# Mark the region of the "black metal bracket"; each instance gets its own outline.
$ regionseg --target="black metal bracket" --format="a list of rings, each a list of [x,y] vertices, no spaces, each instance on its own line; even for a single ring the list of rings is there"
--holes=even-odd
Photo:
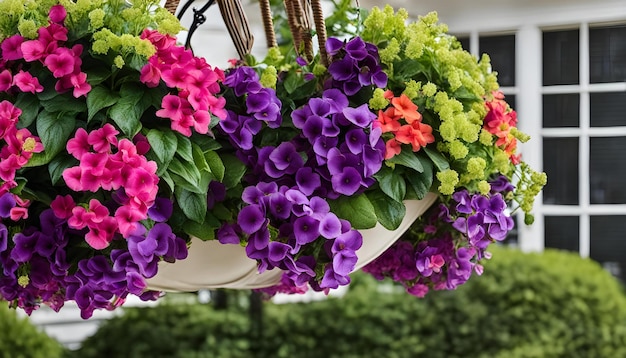
[[[205,13],[211,6],[215,4],[215,0],[209,0],[206,4],[199,9],[195,8],[196,7],[192,8],[193,14],[193,18],[192,23],[188,30],[188,34],[185,43],[185,47],[191,49],[191,40],[192,36],[198,27],[206,22],[206,17]],[[195,1],[196,0],[188,0],[181,8],[177,15],[177,19],[181,20],[183,16]]]

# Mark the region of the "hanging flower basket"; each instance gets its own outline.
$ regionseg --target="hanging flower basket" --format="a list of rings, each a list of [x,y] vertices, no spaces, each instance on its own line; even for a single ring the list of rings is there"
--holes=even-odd
[[[362,267],[379,278],[390,277],[402,283],[410,293],[420,296],[430,289],[452,289],[480,270],[488,245],[503,239],[513,226],[506,202],[518,202],[527,213],[546,178],[521,161],[515,143],[526,136],[515,129],[516,116],[503,99],[486,57],[476,62],[431,14],[407,26],[407,12],[373,8],[368,18],[345,16],[355,32],[328,39],[319,1],[284,1],[291,42],[278,46],[268,1],[260,1],[270,49],[262,62],[249,55],[252,42],[239,1],[218,1],[242,59],[223,71],[177,43],[174,35],[182,29],[172,14],[152,0],[130,3],[120,0],[39,2],[0,0],[0,119],[0,295],[12,305],[30,312],[43,303],[58,311],[67,300],[75,300],[86,319],[98,308],[114,309],[131,293],[145,300],[158,298],[161,290],[193,290],[219,287],[260,289],[269,294],[279,292],[326,291],[350,283],[350,273]],[[313,23],[320,48],[313,50]],[[412,235],[397,240],[411,225]]]

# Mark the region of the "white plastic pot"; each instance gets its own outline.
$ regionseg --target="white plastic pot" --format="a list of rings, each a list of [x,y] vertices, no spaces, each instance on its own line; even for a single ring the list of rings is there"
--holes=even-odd
[[[282,274],[281,270],[276,269],[258,273],[256,261],[250,259],[246,256],[245,248],[238,245],[228,244],[221,244],[217,240],[205,241],[193,238],[187,258],[174,263],[160,262],[157,276],[148,280],[148,287],[154,290],[188,292],[203,289],[228,288],[235,289],[247,289],[268,287],[278,283]],[[406,214],[400,226],[394,231],[387,230],[379,224],[374,228],[361,231],[363,238],[363,246],[357,251],[358,261],[355,270],[362,268],[380,255],[396,241],[410,226],[421,215],[433,204],[437,197],[434,193],[429,193],[423,200],[405,200]]]

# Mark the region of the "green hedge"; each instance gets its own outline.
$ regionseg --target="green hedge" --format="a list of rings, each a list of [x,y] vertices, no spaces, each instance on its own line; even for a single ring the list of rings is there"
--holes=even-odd
[[[358,274],[346,297],[304,304],[265,305],[261,342],[249,340],[249,324],[247,312],[238,306],[226,311],[216,311],[206,305],[160,306],[156,308],[129,309],[124,316],[108,321],[77,355],[81,357],[106,357],[113,356],[136,357],[248,357],[253,347],[260,357],[501,357],[626,357],[626,300],[622,286],[597,264],[572,254],[548,250],[542,254],[526,254],[496,247],[493,259],[488,263],[483,277],[474,277],[464,286],[453,292],[432,292],[423,300],[404,294],[397,286],[377,282],[368,276]]]
[[[18,317],[15,310],[9,309],[6,302],[0,302],[0,357],[5,358],[38,358],[42,357],[51,358],[61,357],[65,349],[55,340],[36,328],[28,319]]]

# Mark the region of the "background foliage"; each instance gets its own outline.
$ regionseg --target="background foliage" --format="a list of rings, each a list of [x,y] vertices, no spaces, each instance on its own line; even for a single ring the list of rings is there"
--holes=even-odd
[[[37,358],[41,357],[54,358],[61,357],[63,352],[63,348],[58,342],[39,330],[26,319],[18,317],[16,311],[8,308],[6,303],[0,302],[0,357],[5,358]]]
[[[207,305],[163,305],[156,308],[126,309],[124,316],[110,320],[75,355],[82,357],[108,357],[113,356],[136,357],[248,357],[254,351],[258,357],[563,357],[626,357],[626,300],[622,286],[597,264],[573,254],[548,250],[542,254],[526,254],[512,250],[496,248],[483,276],[474,278],[454,292],[432,292],[424,299],[418,299],[403,293],[400,287],[377,282],[369,276],[356,275],[350,290],[343,298],[331,298],[319,302],[280,305],[265,303],[262,330],[263,340],[249,340],[250,327],[245,307],[230,304],[227,310],[217,310]]]

